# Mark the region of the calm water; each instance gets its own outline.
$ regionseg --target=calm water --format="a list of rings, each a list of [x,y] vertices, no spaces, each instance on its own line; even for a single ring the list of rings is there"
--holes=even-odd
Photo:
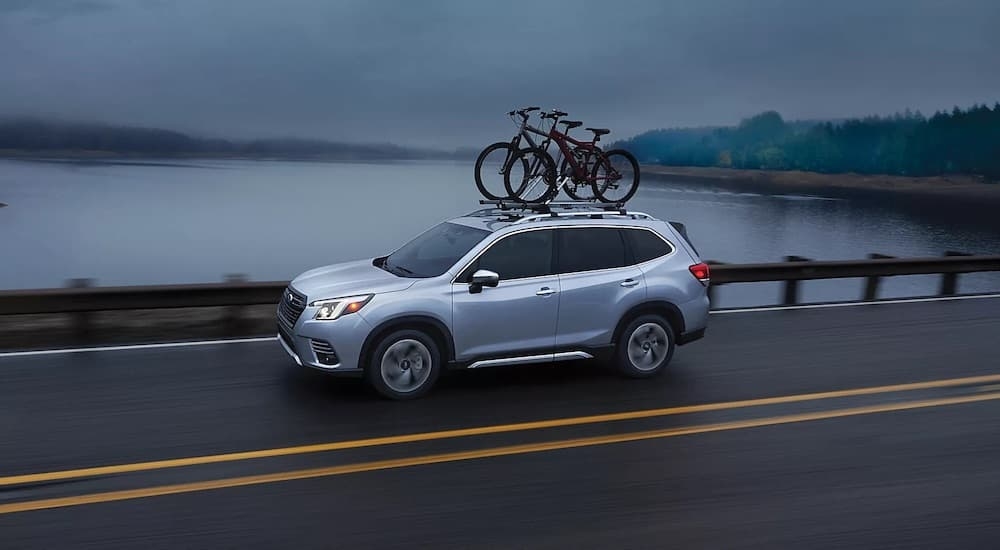
[[[284,280],[317,265],[388,252],[415,234],[442,219],[480,208],[469,162],[329,163],[249,161],[196,161],[170,165],[51,163],[0,160],[0,201],[9,205],[0,209],[0,289],[59,287],[69,278],[90,277],[102,285],[185,283],[221,281],[226,274],[244,273],[254,280]],[[730,262],[775,262],[790,254],[819,259],[855,259],[874,251],[900,256],[935,256],[949,250],[999,254],[1000,232],[958,220],[948,221],[853,200],[737,193],[646,178],[631,207],[660,217],[684,221],[704,258]],[[723,286],[719,303],[727,306],[774,302],[780,289],[774,284]],[[854,298],[861,291],[859,280],[806,282],[802,297],[811,300]],[[895,296],[932,293],[938,280],[933,275],[892,279],[884,285],[884,295]],[[1000,275],[978,274],[961,278],[960,292],[1000,290]]]

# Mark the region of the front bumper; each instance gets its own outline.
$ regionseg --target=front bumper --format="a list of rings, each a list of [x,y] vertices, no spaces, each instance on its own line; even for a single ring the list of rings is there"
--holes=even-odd
[[[292,329],[287,331],[279,322],[277,328],[278,341],[289,356],[299,365],[331,373],[359,374],[363,371],[358,361],[362,346],[372,327],[359,315],[355,314],[342,317],[333,321],[317,321],[312,319],[316,308],[306,308]]]
[[[279,342],[288,355],[294,360],[296,364],[300,366],[304,366],[299,356],[292,348],[286,340],[286,336],[283,330],[278,329],[277,338]]]

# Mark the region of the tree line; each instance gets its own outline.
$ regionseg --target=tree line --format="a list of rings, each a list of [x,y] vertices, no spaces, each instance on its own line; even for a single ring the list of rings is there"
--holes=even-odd
[[[887,174],[913,176],[964,174],[985,176],[993,180],[1000,179],[1000,102],[991,109],[982,104],[964,110],[957,107],[950,112],[938,112],[929,117],[908,110],[891,116],[875,116],[831,122],[787,122],[776,111],[767,111],[743,120],[734,127],[661,129],[647,132],[616,144],[629,150],[642,162],[661,165],[725,167],[747,169],[799,170],[829,173]]]
[[[285,158],[312,158],[386,160],[456,158],[468,156],[467,152],[461,150],[452,152],[409,148],[390,144],[363,144],[334,142],[322,140],[289,138],[245,140],[246,141],[195,137],[180,132],[162,129],[82,123],[60,122],[21,118],[17,119],[0,120],[0,149],[39,152],[77,152],[81,151],[153,156],[174,155],[225,156]]]

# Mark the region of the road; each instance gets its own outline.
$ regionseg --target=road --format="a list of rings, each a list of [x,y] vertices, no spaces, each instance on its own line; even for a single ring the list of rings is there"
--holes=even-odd
[[[817,309],[713,314],[707,338],[678,350],[669,373],[652,380],[626,380],[590,363],[461,372],[448,377],[424,400],[402,403],[379,401],[359,381],[334,379],[291,365],[275,341],[0,358],[0,548],[530,548],[751,548],[994,547],[1000,531],[1000,298]]]

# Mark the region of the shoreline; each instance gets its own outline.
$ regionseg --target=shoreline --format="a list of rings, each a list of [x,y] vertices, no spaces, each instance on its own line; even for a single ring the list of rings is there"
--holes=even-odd
[[[710,167],[688,167],[653,165],[640,165],[641,175],[654,178],[722,187],[727,189],[771,193],[796,193],[820,195],[836,198],[884,198],[925,200],[930,199],[948,202],[995,206],[1000,205],[1000,183],[991,183],[983,177],[962,175],[911,177],[888,175],[873,175],[850,173],[827,174],[814,172],[763,170],[748,170]]]

